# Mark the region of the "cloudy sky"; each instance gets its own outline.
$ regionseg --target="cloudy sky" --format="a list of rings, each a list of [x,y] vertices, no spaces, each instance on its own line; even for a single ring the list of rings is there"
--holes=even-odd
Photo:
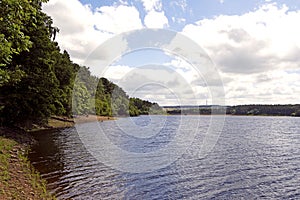
[[[57,40],[62,50],[67,50],[74,62],[89,66],[93,74],[106,77],[118,84],[130,95],[158,102],[162,105],[189,104],[201,104],[217,102],[212,99],[224,95],[226,105],[247,104],[277,104],[300,103],[300,0],[254,0],[250,1],[232,0],[132,0],[128,1],[118,0],[51,0],[43,6],[43,10],[53,18],[54,23],[60,30]],[[125,51],[130,42],[123,39],[117,41],[116,36],[122,33],[147,28],[158,28],[177,32],[201,47],[206,58],[211,61],[214,66],[203,60],[200,70],[188,58],[163,49],[141,49],[129,52]],[[98,67],[104,54],[108,54],[102,46],[107,40],[111,44],[107,51],[114,51],[115,59],[105,68],[105,72]],[[225,93],[219,92],[216,82],[221,83]],[[205,72],[204,67],[214,69],[210,74]],[[93,54],[98,48],[102,49],[101,54]],[[91,55],[96,55],[97,59],[90,62]],[[140,40],[148,40],[141,36]]]

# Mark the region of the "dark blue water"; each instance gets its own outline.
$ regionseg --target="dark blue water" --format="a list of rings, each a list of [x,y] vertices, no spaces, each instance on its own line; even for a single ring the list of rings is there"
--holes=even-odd
[[[174,145],[170,148],[168,165],[144,172],[136,173],[122,171],[117,167],[128,166],[132,168],[123,167],[122,169],[139,170],[133,166],[149,169],[163,163],[157,162],[158,157],[165,159],[164,155],[154,154],[152,164],[151,159],[145,160],[144,166],[139,163],[126,157],[122,153],[118,155],[109,152],[105,155],[113,156],[113,160],[118,161],[116,165],[108,165],[96,159],[91,149],[105,150],[104,144],[94,147],[88,146],[100,143],[92,143],[86,144],[87,140],[83,137],[92,138],[100,130],[91,130],[91,127],[95,127],[93,123],[79,125],[85,129],[87,134],[78,134],[75,128],[70,128],[62,130],[40,132],[34,135],[40,143],[33,147],[30,155],[30,159],[35,167],[47,181],[50,191],[56,195],[58,199],[196,199],[300,199],[300,118],[280,117],[262,117],[230,116],[226,117],[224,127],[213,149],[206,155],[198,154],[210,124],[210,116],[183,116],[183,120],[178,116],[159,116],[151,117],[143,116],[135,119],[126,118],[115,121],[107,121],[96,124],[104,132],[111,143],[127,152],[143,155],[167,148],[169,143],[175,140],[184,151],[177,152]],[[176,133],[191,136],[192,140],[184,137],[176,138]],[[191,134],[192,130],[197,130],[197,134]],[[173,152],[180,155],[177,158]]]

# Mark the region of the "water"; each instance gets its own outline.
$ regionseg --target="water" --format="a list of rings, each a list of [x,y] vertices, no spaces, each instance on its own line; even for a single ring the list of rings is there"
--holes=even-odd
[[[58,199],[300,199],[300,118],[280,117],[263,117],[227,116],[225,121],[224,128],[213,150],[205,156],[197,154],[201,146],[210,122],[210,116],[181,116],[160,116],[150,117],[142,116],[134,119],[126,118],[117,121],[107,121],[97,124],[98,128],[102,128],[114,145],[118,146],[128,152],[143,154],[166,148],[168,144],[176,139],[176,130],[180,129],[183,133],[193,137],[193,141],[183,137],[176,141],[179,147],[187,150],[177,152],[180,156],[162,168],[140,173],[133,173],[121,171],[106,165],[96,159],[92,155],[84,146],[82,142],[90,141],[83,137],[92,138],[91,134],[97,134],[98,130],[90,130],[96,123],[79,125],[89,134],[82,134],[78,135],[75,128],[51,131],[46,131],[33,135],[39,141],[39,145],[34,146],[30,154],[30,159],[35,167],[47,181],[49,190],[56,195]],[[115,160],[119,161],[119,167],[122,165],[134,167],[124,160],[121,153],[120,157],[113,155]],[[100,146],[88,147],[89,150],[99,148],[103,150]],[[146,160],[145,168],[149,166],[150,161]],[[197,130],[196,136],[192,134],[193,130]],[[153,159],[153,166],[157,165],[156,160]],[[142,131],[143,135],[138,135],[138,131]],[[159,158],[160,154],[153,157]],[[140,169],[144,165],[138,165]],[[173,150],[177,146],[172,146]]]

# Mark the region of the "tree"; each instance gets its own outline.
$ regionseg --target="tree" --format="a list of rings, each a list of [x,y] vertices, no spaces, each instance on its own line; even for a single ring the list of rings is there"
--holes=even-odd
[[[294,116],[299,117],[300,117],[300,109],[296,111]]]
[[[72,114],[72,92],[76,74],[80,67],[79,65],[73,63],[70,59],[70,57],[67,51],[65,51],[62,53],[59,52],[59,48],[58,47],[56,52],[55,50],[52,55],[53,59],[55,60],[54,65],[54,72],[59,84],[58,85],[58,99],[57,97],[54,103],[55,105],[55,110],[52,114],[58,115],[62,115],[71,116]]]
[[[90,104],[91,106],[90,98],[90,94],[86,87],[84,83],[83,83],[78,80],[77,79],[75,85],[74,83],[73,94],[73,113],[77,115],[88,114],[90,111]]]
[[[22,1],[14,0],[1,0],[0,3],[0,68],[0,87],[3,85],[8,83],[13,84],[18,83],[25,74],[18,65],[13,68],[5,66],[9,65],[12,62],[13,56],[18,55],[22,52],[27,51],[27,53],[34,43],[30,40],[30,36],[26,34],[26,27],[29,23],[32,26],[37,26],[36,17],[39,13],[38,7],[41,2],[46,2],[46,0],[35,1],[35,3],[27,0]]]
[[[54,103],[58,95],[58,81],[54,72],[54,64],[55,60],[51,57],[52,53],[57,50],[57,44],[50,39],[52,36],[52,19],[41,11],[41,3],[46,1],[41,0],[29,1],[6,0],[1,2],[0,8],[8,17],[4,19],[3,13],[1,11],[1,31],[2,43],[7,50],[1,57],[1,78],[5,77],[0,86],[1,98],[1,108],[0,112],[1,116],[1,122],[7,124],[17,124],[28,126],[35,122],[44,122],[51,114],[55,108]]]

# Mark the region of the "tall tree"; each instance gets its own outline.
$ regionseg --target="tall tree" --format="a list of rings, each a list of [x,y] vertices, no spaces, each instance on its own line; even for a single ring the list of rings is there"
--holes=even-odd
[[[41,11],[41,4],[44,0],[25,1],[11,0],[1,1],[1,10],[5,10],[4,14],[8,15],[7,20],[1,11],[1,17],[0,17],[2,25],[8,24],[6,29],[2,27],[1,32],[2,38],[5,38],[3,48],[9,49],[1,58],[1,74],[4,78],[0,85],[1,99],[1,106],[0,111],[1,117],[1,121],[6,124],[19,123],[23,125],[29,125],[35,122],[40,122],[47,118],[55,108],[54,103],[58,93],[58,81],[54,72],[54,64],[55,60],[51,58],[51,54],[57,50],[57,44],[51,40],[53,27],[51,18]],[[21,35],[18,38],[14,35]]]

